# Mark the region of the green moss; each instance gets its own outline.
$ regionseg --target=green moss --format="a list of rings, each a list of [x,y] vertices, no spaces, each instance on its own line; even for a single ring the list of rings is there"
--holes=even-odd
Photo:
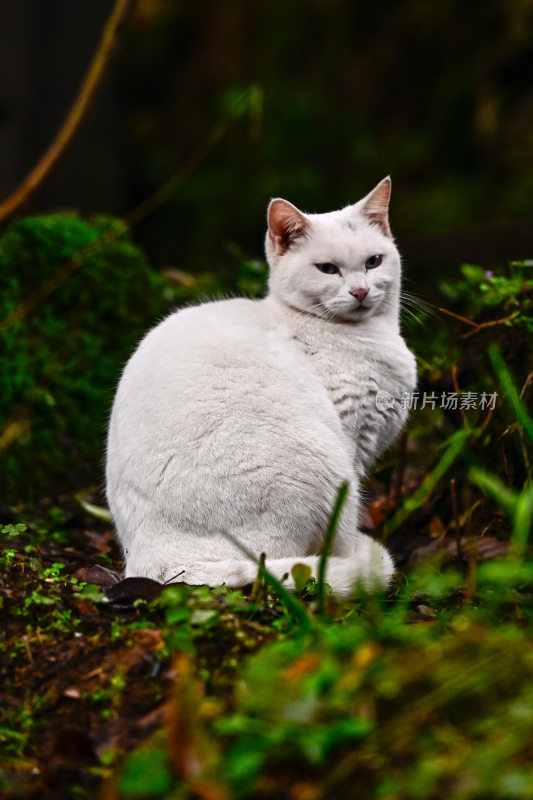
[[[150,268],[145,257],[131,239],[123,221],[101,216],[86,220],[73,213],[26,218],[10,227],[0,240],[0,370],[3,377],[0,399],[0,434],[11,426],[12,440],[2,453],[3,499],[12,502],[28,500],[61,486],[62,490],[100,480],[106,420],[120,369],[141,335],[164,311],[163,282]],[[35,307],[20,319],[15,315],[29,299],[36,301]],[[59,286],[39,300],[40,290],[57,277]]]

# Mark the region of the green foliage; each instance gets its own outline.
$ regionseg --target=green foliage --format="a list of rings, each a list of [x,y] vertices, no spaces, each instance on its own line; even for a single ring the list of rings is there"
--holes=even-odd
[[[462,277],[442,285],[441,290],[446,299],[446,317],[422,311],[419,316],[424,324],[431,327],[431,336],[410,317],[405,320],[409,344],[418,356],[421,395],[424,391],[437,398],[436,406],[412,412],[409,425],[420,455],[420,445],[427,438],[433,442],[438,436],[443,446],[449,449],[385,527],[391,532],[403,523],[412,512],[426,503],[429,493],[441,486],[446,473],[453,465],[453,478],[460,487],[462,503],[474,506],[469,476],[476,475],[475,486],[480,486],[479,474],[492,472],[492,485],[506,486],[508,491],[520,494],[532,477],[530,454],[533,424],[527,409],[531,392],[530,365],[533,361],[533,279],[528,262],[520,262],[496,273],[486,272],[479,267],[468,265],[461,267]],[[461,398],[469,393],[476,399],[472,408],[443,409],[440,398],[455,392]],[[487,523],[486,503],[479,504],[481,531]],[[494,397],[493,407],[488,409],[488,397]],[[476,524],[475,516],[470,521]]]
[[[497,307],[502,311],[508,314],[512,314],[512,319],[508,321],[514,325],[523,324],[527,331],[533,332],[533,279],[526,266],[528,261],[510,265],[510,275],[499,275],[475,265],[462,265],[461,270],[464,280],[442,283],[442,289],[446,296],[455,301],[462,301],[467,303],[471,316],[477,316],[486,310]]]
[[[303,630],[309,629],[309,618],[304,606],[283,586],[283,583],[279,580],[266,569],[264,563],[264,556],[258,560],[241,542],[230,534],[225,531],[224,536],[230,540],[243,554],[258,566],[258,581],[262,581],[276,592],[295,622],[299,623]]]
[[[507,560],[480,565],[475,593],[469,600],[460,574],[427,564],[414,571],[396,597],[385,601],[361,597],[359,603],[344,604],[343,618],[317,623],[306,633],[297,630],[248,658],[232,698],[215,705],[199,691],[197,680],[190,671],[177,690],[169,720],[169,739],[159,736],[127,758],[115,797],[194,797],[197,785],[220,787],[216,797],[243,798],[310,797],[319,800],[330,796],[437,800],[444,796],[469,799],[529,797],[533,789],[529,743],[533,735],[533,713],[531,702],[533,620],[529,600],[533,577],[533,564]],[[152,764],[162,762],[165,780],[160,782]],[[145,771],[142,791],[132,778]],[[189,725],[183,728],[176,727],[186,712]]]
[[[257,259],[243,259],[241,263],[237,281],[237,289],[247,296],[260,296],[264,295],[268,279],[268,269],[266,263]]]
[[[464,449],[467,443],[475,434],[467,429],[460,429],[451,435],[446,442],[446,450],[434,468],[424,479],[418,488],[403,504],[393,517],[383,528],[386,535],[393,532],[416,510],[422,505]]]
[[[498,347],[494,343],[489,346],[489,353],[491,360],[500,380],[506,399],[519,423],[533,444],[533,420],[527,411],[521,398],[515,386],[512,378],[502,358]]]
[[[3,327],[0,356],[1,372],[6,378],[0,400],[0,417],[3,431],[16,431],[2,456],[3,491],[9,500],[31,499],[60,485],[62,489],[94,482],[99,477],[106,423],[112,397],[122,365],[145,330],[164,311],[163,284],[148,267],[145,257],[130,239],[127,228],[122,221],[104,216],[85,220],[74,214],[59,214],[24,219],[10,227],[0,240],[0,323]],[[18,314],[29,300],[33,305],[22,319]],[[49,289],[55,280],[58,285],[50,294]]]
[[[488,390],[494,381],[494,366],[485,356],[488,344],[496,339],[508,367],[517,364],[521,369],[531,354],[530,335],[533,330],[533,275],[530,267],[512,264],[494,271],[487,271],[478,266],[463,265],[460,270],[461,276],[441,283],[436,301],[438,306],[444,306],[445,316],[423,305],[414,314],[407,305],[404,324],[408,340],[417,357],[421,376],[437,386],[453,364],[467,374],[470,385],[463,388]],[[418,305],[415,297],[413,304]]]
[[[530,536],[533,525],[533,485],[529,485],[519,492],[512,492],[495,476],[478,469],[472,469],[471,478],[478,486],[492,496],[498,504],[512,520],[513,526],[511,537],[511,541],[518,554],[524,552],[530,541]]]
[[[172,775],[168,755],[160,750],[154,749],[140,752],[138,758],[128,763],[121,784],[121,790],[126,797],[159,797],[170,789],[172,785]]]

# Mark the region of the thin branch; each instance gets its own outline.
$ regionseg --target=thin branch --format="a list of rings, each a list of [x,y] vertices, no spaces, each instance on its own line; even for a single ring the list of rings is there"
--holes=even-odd
[[[456,481],[454,477],[450,481],[453,516],[453,523],[454,525],[458,559],[462,557],[461,534],[461,524],[458,509],[456,490]]]
[[[505,324],[513,320],[520,313],[517,311],[515,311],[510,314],[502,318],[481,323],[477,324],[477,328],[473,330],[461,335],[461,338],[467,338],[483,329],[497,325]]]
[[[513,320],[517,316],[519,312],[515,311],[508,315],[500,319],[487,321],[488,322],[477,323],[467,318],[442,307],[438,307],[438,310],[462,322],[471,326],[473,330],[461,335],[461,338],[467,338],[483,329],[497,325],[504,324]]]
[[[524,383],[520,392],[520,398],[524,399],[523,398],[525,393],[529,386],[529,385],[533,383],[533,371],[531,371],[528,375]]]
[[[98,92],[108,71],[113,57],[117,49],[126,26],[133,12],[137,0],[117,0],[106,23],[99,43],[90,66],[75,100],[54,140],[40,160],[18,187],[0,204],[0,228],[5,227],[12,218],[22,211],[42,188],[62,159],[83,125],[93,105]]]
[[[127,225],[133,227],[148,216],[161,205],[166,202],[209,155],[219,142],[230,130],[236,121],[240,119],[247,108],[247,93],[243,92],[228,111],[224,118],[218,121],[199,144],[186,161],[175,173],[152,194],[129,212],[124,218]],[[100,237],[81,248],[68,260],[61,265],[51,276],[40,283],[27,298],[23,300],[0,321],[0,333],[4,332],[21,320],[26,318],[58,288],[64,283],[93,255],[107,245],[112,243],[120,235],[112,225],[103,231]]]
[[[465,317],[455,313],[445,308],[441,307],[437,307],[437,310],[463,322],[474,327],[477,327],[477,323]]]
[[[190,155],[181,168],[177,170],[155,191],[135,207],[129,211],[124,220],[128,226],[134,227],[171,198],[185,181],[189,178],[210,154],[238,120],[249,107],[249,90],[245,90],[237,98],[224,117],[216,123]]]

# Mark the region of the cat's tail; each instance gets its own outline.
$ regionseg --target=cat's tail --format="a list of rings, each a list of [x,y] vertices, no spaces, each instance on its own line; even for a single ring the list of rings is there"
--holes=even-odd
[[[328,559],[326,566],[326,582],[331,586],[333,593],[339,596],[351,596],[357,583],[369,591],[386,588],[394,572],[394,562],[385,547],[365,535],[358,543],[357,551],[353,555],[346,557],[333,556]],[[256,564],[249,560],[229,559],[218,561],[189,562],[166,567],[162,580],[169,582],[178,581],[193,585],[205,584],[214,587],[224,584],[233,588],[237,588],[250,584],[255,580],[258,569]],[[304,564],[310,567],[312,576],[317,579],[320,556],[306,556],[275,559],[266,559],[265,567],[279,580],[285,579],[282,584],[289,589],[295,589],[291,571],[294,564]]]

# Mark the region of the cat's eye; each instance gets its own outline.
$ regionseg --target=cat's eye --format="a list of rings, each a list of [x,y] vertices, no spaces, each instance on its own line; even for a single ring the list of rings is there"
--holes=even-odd
[[[326,274],[340,274],[339,268],[335,265],[331,263],[327,262],[328,263],[316,263],[315,266],[322,272]]]
[[[380,254],[375,254],[368,258],[365,263],[365,267],[368,271],[368,269],[373,269],[379,266],[382,262],[383,256]]]

